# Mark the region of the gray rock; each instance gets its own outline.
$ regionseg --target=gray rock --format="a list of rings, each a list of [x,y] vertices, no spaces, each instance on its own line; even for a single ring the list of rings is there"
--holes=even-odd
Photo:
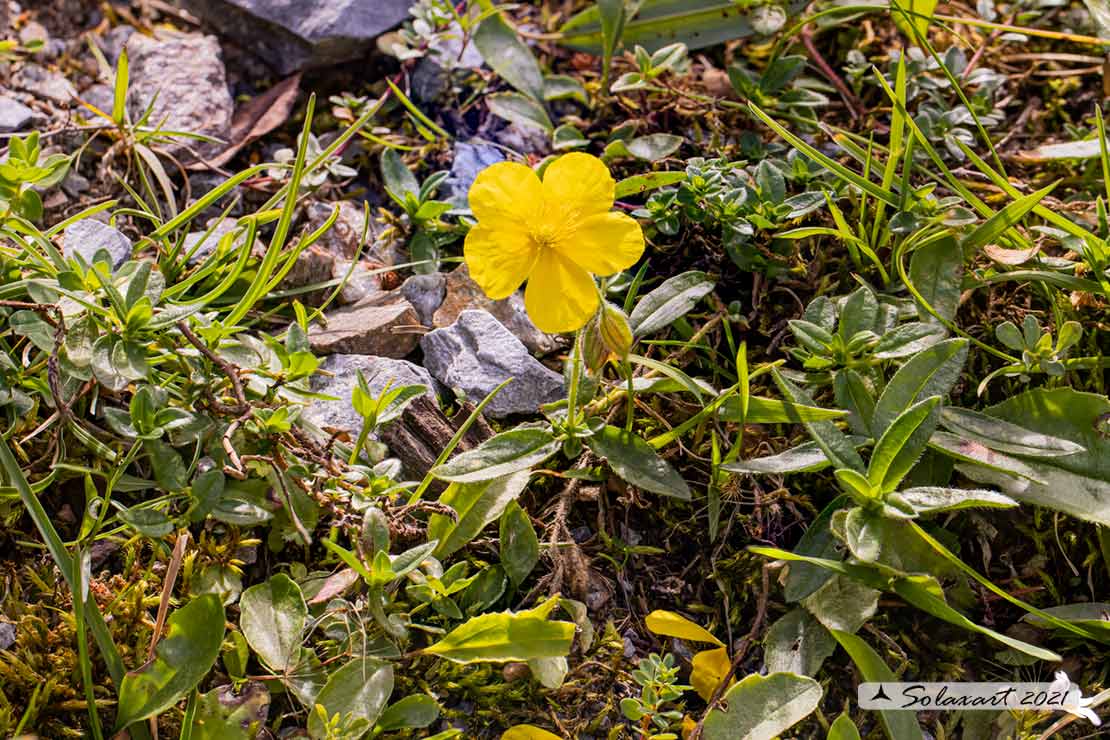
[[[468,142],[460,142],[455,145],[453,161],[449,177],[445,182],[450,191],[450,201],[461,207],[468,207],[467,194],[477,175],[488,166],[505,160],[505,156],[497,146],[475,139]]]
[[[446,295],[434,314],[432,325],[437,328],[445,327],[455,322],[462,311],[469,309],[479,309],[489,312],[516,336],[531,352],[541,355],[549,354],[563,345],[559,337],[546,334],[536,327],[528,316],[522,291],[518,291],[506,299],[495,301],[487,297],[478,285],[470,278],[467,265],[463,264],[446,275]]]
[[[132,256],[132,243],[125,235],[113,227],[91,218],[86,218],[69,225],[64,231],[64,250],[67,255],[79,255],[89,265],[93,264],[96,253],[101,250],[106,250],[109,256],[109,263],[113,271],[117,269]]]
[[[231,218],[218,219],[214,218],[207,222],[205,231],[190,232],[184,238],[182,254],[187,255],[187,265],[193,266],[205,260],[211,253],[215,251],[221,239],[235,228],[236,220]],[[241,243],[244,236],[235,241]]]
[[[118,61],[120,55],[127,42],[136,31],[131,25],[121,24],[111,29],[97,39],[98,44],[103,52],[106,59],[114,68]]]
[[[373,297],[369,300],[325,314],[326,326],[315,324],[309,328],[309,342],[313,351],[319,354],[343,353],[348,354],[362,354],[398,358],[408,355],[416,346],[419,337],[413,330],[419,326],[419,319],[411,304],[402,298],[397,298],[389,302],[382,302]]]
[[[496,132],[493,137],[497,143],[523,155],[545,155],[551,151],[550,138],[545,131],[537,126],[520,124],[514,122]]]
[[[438,273],[412,275],[401,285],[400,290],[406,299],[413,305],[422,324],[429,327],[433,326],[433,317],[443,302],[446,294],[446,278],[442,273]]]
[[[243,201],[244,191],[240,186],[235,186],[202,211],[196,218],[201,219],[212,219],[220,216],[230,207],[229,216],[240,216],[244,211]],[[227,181],[227,177],[215,171],[202,170],[188,173],[190,192],[189,206],[194,204],[204,196]]]
[[[379,394],[390,380],[393,387],[404,385],[423,385],[429,389],[427,394],[430,400],[435,400],[434,381],[428,371],[408,361],[384,357],[355,354],[333,354],[323,359],[317,373],[311,380],[311,388],[314,392],[336,397],[337,400],[313,400],[302,412],[301,417],[322,429],[341,431],[355,437],[361,431],[362,419],[351,405],[351,395],[357,384],[357,373],[361,372],[372,392]]]
[[[457,23],[452,23],[444,34],[437,35],[413,70],[411,78],[411,85],[413,96],[422,103],[433,103],[448,91],[451,81],[450,71],[456,69],[478,69],[483,66],[484,60],[472,40],[463,45],[464,32]]]
[[[465,310],[453,325],[427,333],[421,340],[425,366],[432,375],[448,387],[460,388],[474,401],[481,400],[509,377],[514,379],[494,397],[484,410],[485,415],[498,418],[520,413],[535,413],[540,405],[558,400],[564,396],[563,378],[534,359],[523,344],[491,314],[478,310]]]
[[[9,133],[21,131],[29,126],[34,116],[34,111],[13,98],[6,96],[0,96],[0,133]]]
[[[0,650],[7,650],[15,644],[16,640],[16,632],[15,625],[4,621],[0,621]]]
[[[234,104],[229,92],[219,44],[215,37],[192,34],[174,34],[155,39],[137,33],[128,38],[126,46],[130,62],[130,84],[128,103],[132,116],[137,119],[153,102],[150,125],[160,125],[164,130],[189,132],[214,137],[225,141],[229,137]],[[220,151],[225,144],[210,144],[187,138],[180,138],[162,147],[178,157],[192,148],[204,156]]]
[[[350,201],[331,203],[315,201],[306,206],[305,213],[308,228],[313,231],[321,227],[326,223],[335,207],[339,207],[339,214],[333,226],[316,243],[338,257],[350,260],[358,253],[364,231],[371,237],[376,235],[375,225],[371,222],[368,232],[363,206]]]
[[[316,244],[312,244],[299,253],[292,268],[279,284],[279,289],[288,290],[323,284],[332,279],[336,260],[335,256]],[[299,299],[306,304],[315,306],[322,305],[333,288],[320,288],[299,294]],[[258,245],[255,250],[260,254],[264,253],[264,247]]]
[[[307,68],[325,66],[358,58],[371,47],[377,36],[407,18],[411,0],[184,0],[184,5],[194,13],[257,54],[283,75]]]
[[[366,261],[361,260],[352,265],[352,261],[336,258],[333,263],[332,279],[347,281],[343,284],[337,299],[341,304],[348,305],[383,296],[380,275],[369,267]]]
[[[69,196],[75,198],[81,194],[89,190],[91,184],[88,179],[71,168],[64,177],[61,186],[62,190]]]
[[[110,114],[114,105],[114,89],[109,85],[102,83],[98,83],[90,86],[83,91],[80,95],[81,100],[95,107],[101,111]],[[83,115],[91,116],[91,112],[85,111],[82,112]]]
[[[72,84],[62,74],[47,69],[37,64],[25,64],[12,76],[12,85],[16,88],[32,94],[39,98],[52,102],[58,105],[69,105],[77,94]]]

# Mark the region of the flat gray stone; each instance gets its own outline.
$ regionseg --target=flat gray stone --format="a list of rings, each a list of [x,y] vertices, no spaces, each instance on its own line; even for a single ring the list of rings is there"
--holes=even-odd
[[[435,313],[443,303],[446,293],[446,277],[441,273],[437,272],[429,274],[416,274],[407,278],[400,288],[401,293],[413,306],[423,326],[432,327]]]
[[[10,133],[22,131],[29,126],[34,116],[34,111],[13,98],[6,96],[0,96],[0,133]]]
[[[14,87],[61,106],[68,106],[77,95],[76,89],[63,75],[37,64],[24,64],[12,77],[12,83]]]
[[[15,625],[4,621],[0,621],[0,650],[7,650],[15,644],[16,640],[16,632]]]
[[[428,398],[435,402],[434,380],[427,370],[408,361],[384,357],[355,354],[333,354],[323,359],[316,375],[312,376],[311,387],[313,392],[334,396],[338,400],[312,400],[303,411],[300,416],[321,429],[341,431],[353,437],[358,436],[362,426],[362,418],[354,409],[351,403],[351,395],[357,384],[357,373],[361,372],[372,392],[377,394],[383,390],[387,382],[392,381],[392,387],[407,385],[423,385],[428,388]]]
[[[490,165],[504,161],[506,157],[500,148],[479,139],[474,139],[469,142],[459,142],[455,144],[450,176],[444,181],[449,190],[451,202],[462,208],[468,208],[468,191],[479,173]]]
[[[432,376],[447,386],[462,389],[470,400],[478,402],[508,378],[514,379],[495,396],[483,412],[490,417],[501,418],[514,414],[535,413],[541,405],[564,398],[564,385],[562,376],[547,368],[533,357],[521,341],[491,314],[480,310],[464,310],[452,325],[428,333],[421,340],[425,366]]]
[[[309,328],[308,338],[312,350],[318,354],[358,354],[397,358],[404,357],[415,349],[419,336],[412,331],[419,326],[419,319],[413,307],[404,298],[396,297],[390,302],[380,302],[375,296],[368,300],[325,314],[326,326],[315,324]]]
[[[132,116],[136,119],[153,103],[150,125],[159,125],[165,130],[200,134],[226,141],[229,135],[233,111],[233,103],[227,84],[220,46],[215,37],[195,34],[168,34],[156,39],[135,32],[127,41],[130,81],[128,104]],[[161,147],[176,155],[181,155],[192,149],[204,156],[220,151],[226,144],[211,144],[188,138],[179,138]]]
[[[470,277],[467,265],[463,263],[445,276],[445,295],[434,313],[432,326],[439,328],[453,324],[463,310],[474,309],[487,311],[500,321],[507,328],[533,353],[541,356],[551,353],[562,346],[562,341],[558,336],[546,334],[536,327],[527,314],[523,292],[519,290],[505,299],[497,301],[490,299]]]
[[[187,266],[193,266],[200,263],[216,250],[221,239],[236,228],[236,219],[230,218],[214,219],[209,220],[204,231],[191,232],[186,235],[183,242],[182,253],[187,256]],[[236,244],[242,244],[245,238],[245,234],[236,239]]]
[[[79,255],[89,265],[93,264],[96,253],[102,249],[108,251],[110,268],[115,271],[132,256],[132,243],[124,234],[109,225],[91,218],[86,218],[69,225],[64,231],[64,253],[68,256]]]
[[[222,33],[227,34],[270,64],[279,74],[286,75],[299,70],[330,65],[359,58],[371,47],[377,36],[399,24],[408,17],[411,0],[183,0],[183,5]]]

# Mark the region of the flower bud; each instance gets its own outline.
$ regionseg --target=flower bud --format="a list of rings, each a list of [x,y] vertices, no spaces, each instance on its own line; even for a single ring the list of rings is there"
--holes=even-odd
[[[601,335],[600,322],[600,313],[591,318],[583,328],[580,343],[580,349],[582,357],[582,361],[590,373],[597,373],[609,357],[609,352]]]
[[[606,301],[602,306],[597,319],[601,338],[608,351],[622,360],[626,359],[631,349],[633,342],[633,337],[628,318],[622,310]]]

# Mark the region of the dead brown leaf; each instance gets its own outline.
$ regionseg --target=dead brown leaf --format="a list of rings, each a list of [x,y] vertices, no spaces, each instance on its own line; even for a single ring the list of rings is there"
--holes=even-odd
[[[237,109],[233,116],[228,147],[213,157],[203,162],[196,163],[189,169],[202,169],[221,166],[229,161],[245,146],[283,124],[291,114],[297,99],[301,74],[297,73],[283,80]]]

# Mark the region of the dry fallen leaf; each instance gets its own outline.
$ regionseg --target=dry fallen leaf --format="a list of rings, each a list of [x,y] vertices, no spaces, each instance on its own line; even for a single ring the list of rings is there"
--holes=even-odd
[[[292,111],[297,99],[301,74],[297,73],[283,80],[237,109],[233,116],[228,147],[208,160],[191,165],[189,169],[204,169],[221,166],[229,161],[244,147],[251,142],[278,127],[287,120]]]

